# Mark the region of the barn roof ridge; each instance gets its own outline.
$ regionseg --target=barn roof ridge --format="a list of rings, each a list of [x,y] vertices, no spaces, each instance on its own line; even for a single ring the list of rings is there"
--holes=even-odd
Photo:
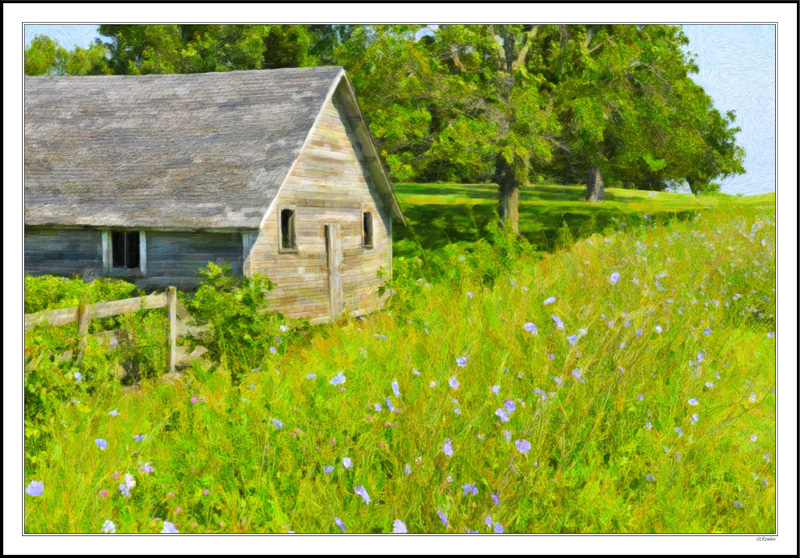
[[[25,78],[25,225],[213,229],[257,229],[273,209],[280,190],[309,139],[334,91],[341,90],[362,141],[364,154],[374,180],[393,214],[404,222],[396,197],[378,157],[342,66],[319,66],[315,67],[188,74],[156,74],[132,76],[31,76]]]

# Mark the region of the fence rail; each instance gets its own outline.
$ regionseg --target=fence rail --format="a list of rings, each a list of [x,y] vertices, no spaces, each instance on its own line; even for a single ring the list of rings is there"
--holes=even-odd
[[[167,364],[168,372],[174,372],[177,359],[177,348],[178,318],[185,319],[190,317],[187,311],[178,301],[175,287],[169,286],[166,293],[149,295],[144,297],[136,297],[108,302],[88,304],[83,300],[77,307],[44,311],[25,315],[25,332],[42,323],[55,326],[78,322],[79,326],[79,351],[77,359],[82,360],[85,348],[89,324],[92,319],[99,319],[147,309],[165,308],[169,322]]]

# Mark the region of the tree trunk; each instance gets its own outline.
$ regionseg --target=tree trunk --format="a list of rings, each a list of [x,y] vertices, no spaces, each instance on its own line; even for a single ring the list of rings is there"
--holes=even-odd
[[[600,170],[596,167],[591,167],[588,172],[587,189],[586,200],[592,202],[602,201],[604,198],[604,186]]]
[[[690,188],[691,193],[696,196],[698,194],[697,187],[697,182],[689,178],[685,178]]]
[[[515,234],[519,235],[519,212],[518,208],[519,200],[519,192],[520,182],[513,166],[505,161],[503,157],[498,155],[496,160],[495,179],[498,185],[499,205],[498,213],[502,222],[509,225]]]

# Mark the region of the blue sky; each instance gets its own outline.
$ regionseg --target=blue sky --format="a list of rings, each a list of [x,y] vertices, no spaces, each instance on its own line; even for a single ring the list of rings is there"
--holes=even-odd
[[[690,40],[689,51],[695,53],[700,72],[692,77],[714,99],[715,105],[721,111],[736,110],[737,124],[742,130],[738,138],[746,153],[745,166],[746,174],[722,181],[722,191],[728,193],[757,194],[775,191],[775,34],[773,25],[686,25],[682,28]],[[47,34],[66,48],[72,48],[76,45],[86,48],[98,37],[96,25],[25,25],[26,45],[37,34]]]

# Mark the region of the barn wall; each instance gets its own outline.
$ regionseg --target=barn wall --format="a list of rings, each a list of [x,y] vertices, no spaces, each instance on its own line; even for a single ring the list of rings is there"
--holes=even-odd
[[[188,289],[196,286],[200,278],[199,270],[207,265],[209,261],[219,263],[229,262],[235,274],[242,275],[243,248],[241,233],[177,232],[153,231],[146,231],[147,271],[146,276],[133,281],[139,288],[153,289],[172,285],[180,289]]]
[[[24,257],[24,270],[26,275],[42,275],[47,274],[69,276],[76,274],[84,276],[88,275],[97,276],[101,274],[103,265],[101,241],[101,233],[97,230],[26,229],[25,234]]]
[[[206,266],[209,261],[217,263],[229,262],[235,274],[241,275],[243,264],[243,246],[241,233],[173,232],[146,230],[147,274],[125,275],[121,270],[115,270],[110,274],[103,269],[102,244],[102,234],[100,230],[25,229],[25,273],[29,275],[40,275],[47,274],[69,276],[74,274],[117,277],[133,283],[139,288],[153,290],[172,285],[185,290],[195,287],[200,278],[199,269]]]
[[[277,285],[270,295],[274,308],[291,317],[319,318],[329,316],[329,300],[324,226],[326,222],[340,222],[344,268],[342,273],[343,313],[355,311],[368,312],[381,307],[376,290],[385,281],[377,277],[378,268],[383,267],[391,274],[391,226],[389,212],[385,209],[365,164],[338,92],[327,106],[315,132],[296,164],[279,196],[274,210],[259,233],[251,249],[249,259],[250,271],[266,274]],[[298,252],[282,254],[279,250],[279,228],[280,210],[285,207],[294,207]],[[362,248],[362,211],[370,211],[373,215],[373,249]]]

